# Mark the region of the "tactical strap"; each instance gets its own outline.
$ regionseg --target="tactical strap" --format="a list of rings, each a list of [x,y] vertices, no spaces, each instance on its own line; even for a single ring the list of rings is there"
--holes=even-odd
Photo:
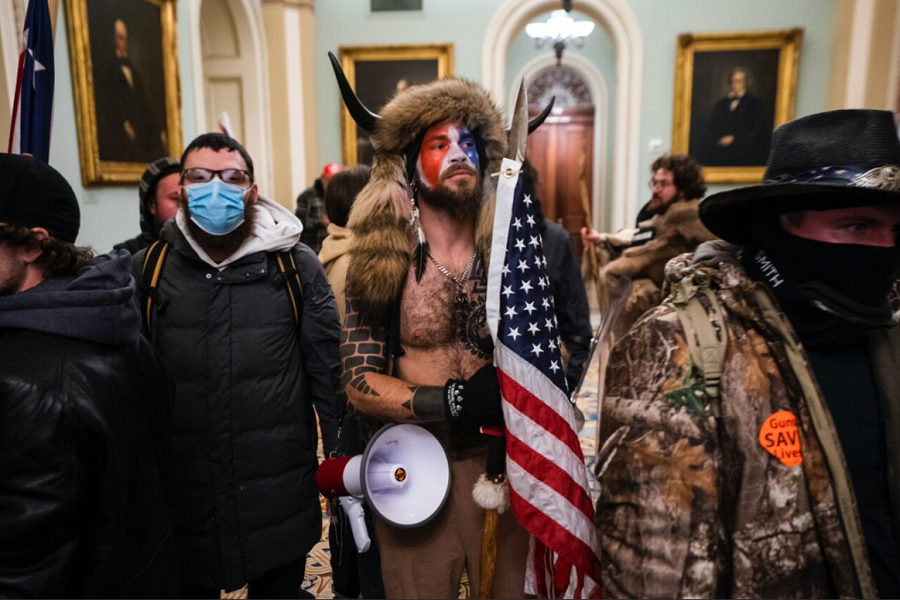
[[[152,331],[152,318],[154,310],[154,306],[159,304],[157,292],[166,258],[168,254],[169,244],[160,240],[150,246],[145,257],[142,269],[141,290],[143,294],[142,303],[144,322],[148,336]],[[292,251],[286,251],[275,255],[281,277],[285,284],[291,304],[296,325],[299,327],[302,313],[302,303],[303,293],[302,284]]]
[[[708,283],[695,283],[693,274],[687,274],[679,284],[673,284],[673,295],[670,303],[676,311],[683,327],[693,362],[703,373],[705,390],[709,398],[714,399],[719,397],[720,381],[723,369],[727,342],[727,332],[722,319],[722,308],[714,293],[708,288]],[[709,307],[704,306],[700,299],[701,294],[707,299]]]
[[[866,547],[851,478],[845,463],[839,438],[824,398],[810,371],[809,363],[797,339],[791,333],[791,324],[775,305],[769,293],[758,288],[753,294],[763,317],[783,343],[791,368],[800,386],[812,423],[829,471],[842,523],[859,584],[861,597],[872,598],[879,596],[866,557]]]
[[[292,307],[295,320],[295,324],[299,327],[300,323],[300,317],[302,313],[302,300],[303,294],[302,285],[293,255],[291,251],[287,251],[276,254],[276,259],[281,275],[285,282]]]
[[[157,301],[157,291],[163,267],[168,254],[169,244],[159,239],[151,245],[146,253],[142,269],[141,291],[144,295],[142,304],[145,328],[148,334],[152,331],[151,326],[154,305]]]

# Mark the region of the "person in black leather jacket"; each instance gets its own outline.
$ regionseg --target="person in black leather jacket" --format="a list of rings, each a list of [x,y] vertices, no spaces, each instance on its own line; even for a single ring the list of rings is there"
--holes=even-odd
[[[0,597],[180,597],[181,591],[173,532],[173,492],[169,429],[172,394],[161,360],[141,335],[129,254],[125,251],[92,259],[90,250],[73,246],[79,226],[78,205],[71,188],[59,173],[33,158],[0,154],[0,323]]]

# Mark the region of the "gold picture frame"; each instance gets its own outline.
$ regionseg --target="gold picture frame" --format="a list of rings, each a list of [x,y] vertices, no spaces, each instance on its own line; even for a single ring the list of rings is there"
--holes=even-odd
[[[148,163],[165,155],[178,157],[183,150],[175,0],[66,0],[71,65],[72,69],[82,179],[84,186],[134,184],[138,182]]]
[[[764,174],[772,130],[794,118],[797,93],[797,80],[803,32],[802,28],[782,30],[713,34],[683,34],[678,37],[675,82],[672,145],[672,152],[691,154],[704,166],[704,177],[710,183],[760,182]]]
[[[339,50],[340,62],[350,84],[367,107],[375,113],[397,92],[410,85],[427,83],[435,79],[453,76],[454,69],[454,48],[452,43],[439,44],[370,46],[342,46]],[[371,148],[365,135],[361,135],[348,110],[341,104],[342,160],[345,165],[355,165],[360,162],[371,164]]]

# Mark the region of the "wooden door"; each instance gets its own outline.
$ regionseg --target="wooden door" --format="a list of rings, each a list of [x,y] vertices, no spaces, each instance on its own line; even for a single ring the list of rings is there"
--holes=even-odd
[[[546,218],[561,224],[569,231],[577,255],[581,255],[580,229],[586,225],[581,194],[581,164],[584,164],[585,188],[589,195],[592,188],[593,143],[594,131],[594,107],[564,107],[562,114],[554,114],[536,131],[529,137],[528,158],[538,172],[538,184],[536,188]]]

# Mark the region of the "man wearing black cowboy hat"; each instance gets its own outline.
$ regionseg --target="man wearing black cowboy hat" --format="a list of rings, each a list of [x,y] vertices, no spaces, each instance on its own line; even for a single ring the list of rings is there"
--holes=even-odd
[[[647,314],[616,346],[609,362],[601,424],[601,496],[597,510],[606,594],[611,597],[899,597],[900,593],[900,395],[896,372],[900,361],[897,290],[900,214],[900,148],[889,111],[845,110],[807,116],[775,130],[764,184],[712,195],[699,206],[704,225],[729,243],[711,242],[668,263],[666,276],[672,293],[663,305]]]

